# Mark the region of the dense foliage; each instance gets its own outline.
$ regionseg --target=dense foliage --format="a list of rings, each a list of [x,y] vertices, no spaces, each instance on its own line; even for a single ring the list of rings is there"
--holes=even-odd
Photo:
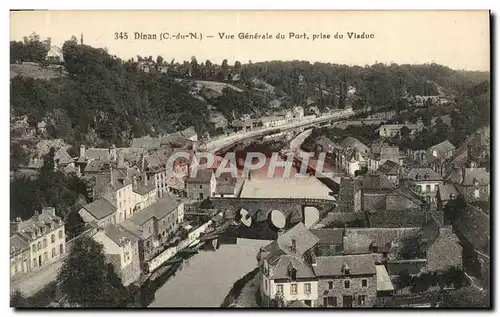
[[[87,203],[87,188],[85,183],[75,175],[67,175],[59,171],[54,171],[54,150],[52,149],[44,158],[44,164],[40,172],[39,178],[31,179],[27,177],[14,178],[11,184],[10,208],[11,212],[10,217],[12,221],[18,217],[24,220],[30,218],[33,214],[34,210],[41,210],[41,207],[46,206],[54,207],[57,215],[61,217],[68,225],[66,228],[69,237],[74,237],[76,232],[81,232],[81,219],[74,215],[68,218],[70,213],[75,212],[83,205]]]
[[[50,49],[51,39],[49,38],[42,42],[40,41],[40,37],[35,32],[28,37],[24,36],[23,41],[10,41],[10,62],[12,63],[28,61],[31,62],[45,62],[48,53]]]
[[[65,42],[63,49],[65,67],[70,76],[48,81],[18,76],[11,80],[11,106],[16,116],[28,115],[32,122],[38,122],[45,118],[54,137],[63,138],[71,144],[85,143],[91,145],[99,145],[108,146],[114,143],[118,146],[122,146],[132,137],[139,137],[149,134],[153,135],[172,132],[192,126],[199,132],[206,130],[208,117],[205,104],[189,94],[189,86],[184,85],[167,76],[161,75],[155,76],[138,71],[136,62],[124,62],[118,58],[109,55],[105,50],[79,44],[74,40]]]
[[[82,237],[75,242],[67,258],[65,259],[57,278],[58,282],[67,302],[72,305],[76,305],[82,307],[109,307],[116,306],[123,298],[127,296],[127,291],[123,286],[120,279],[114,271],[112,265],[106,263],[106,259],[103,250],[103,245],[88,237]]]

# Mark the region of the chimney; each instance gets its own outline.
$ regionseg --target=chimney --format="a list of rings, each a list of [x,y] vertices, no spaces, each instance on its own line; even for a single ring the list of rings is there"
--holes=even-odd
[[[86,153],[86,146],[83,144],[81,144],[80,147],[80,157],[84,158]]]
[[[117,160],[116,147],[114,144],[110,147],[109,152],[109,156],[111,161],[115,161]]]
[[[55,208],[53,207],[43,207],[42,209],[42,213],[45,214],[51,215],[52,216],[56,216],[55,212]]]
[[[296,245],[296,239],[294,238],[292,238],[291,243],[291,252],[295,254],[297,252]]]
[[[137,189],[137,176],[135,175],[134,174],[132,178],[133,184],[133,188],[136,189]]]
[[[81,166],[79,165],[77,165],[76,168],[77,172],[76,170],[76,173],[79,178],[81,175]]]
[[[145,186],[149,185],[148,184],[148,178],[146,173],[144,173],[143,180]]]
[[[317,266],[316,256],[313,252],[311,255],[311,265],[313,266]]]

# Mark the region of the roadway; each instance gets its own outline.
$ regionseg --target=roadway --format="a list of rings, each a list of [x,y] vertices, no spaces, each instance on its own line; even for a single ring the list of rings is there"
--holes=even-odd
[[[344,119],[352,116],[356,114],[353,110],[343,110],[332,114],[326,115],[309,120],[297,122],[280,126],[278,126],[243,132],[220,139],[208,142],[205,146],[206,151],[215,152],[229,146],[242,141],[249,138],[262,136],[267,133],[274,132],[278,129],[282,132],[288,130],[307,127],[311,126],[315,126],[321,123],[326,122],[331,120],[335,120]]]

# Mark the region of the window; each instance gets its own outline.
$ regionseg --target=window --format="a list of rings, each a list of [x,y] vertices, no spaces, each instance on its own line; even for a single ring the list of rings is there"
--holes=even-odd
[[[202,185],[199,185],[199,189],[203,189]]]
[[[358,305],[363,305],[365,304],[366,296],[364,295],[359,295],[358,298]]]
[[[48,257],[47,251],[46,253],[45,251],[43,255],[44,261],[47,261]]]
[[[297,294],[297,284],[293,283],[295,284],[291,284],[290,289],[290,294]]]
[[[60,229],[58,234],[60,239],[64,238],[63,237],[63,231],[61,230]]]
[[[475,189],[474,192],[474,196],[475,198],[479,198],[480,196],[480,194],[479,189]]]
[[[265,283],[265,290],[267,293],[268,287],[268,281],[266,278]]]
[[[53,233],[51,236],[51,243],[54,243],[55,241],[55,236]]]
[[[64,253],[63,244],[60,244],[59,249],[60,249],[59,253],[62,254]]]
[[[35,257],[33,260],[33,267],[37,267],[37,260]]]
[[[350,282],[351,281],[348,280],[344,281],[344,285],[346,289],[349,289],[350,287]]]
[[[329,289],[333,289],[333,281],[329,281],[328,283],[328,287]]]
[[[36,244],[33,244],[32,247],[32,252],[36,252]]]
[[[426,192],[431,192],[431,185],[426,185]]]
[[[306,294],[310,294],[311,292],[311,284],[309,283],[305,283],[304,286],[304,293]]]
[[[46,248],[47,246],[47,239],[44,239],[43,242],[43,247]]]
[[[283,294],[283,285],[281,284],[276,284],[277,289],[277,293]],[[35,260],[36,262],[36,259]]]
[[[55,248],[52,248],[52,257],[55,257],[56,256],[56,252]]]
[[[40,240],[37,244],[37,248],[39,251],[42,247],[42,244]]]
[[[362,282],[362,287],[367,287],[367,279],[363,279]]]

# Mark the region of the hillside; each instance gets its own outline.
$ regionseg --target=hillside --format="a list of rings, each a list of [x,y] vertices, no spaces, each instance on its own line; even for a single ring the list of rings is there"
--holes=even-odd
[[[23,64],[10,64],[10,77],[11,79],[17,76],[25,76],[30,77],[36,79],[47,80],[59,78],[64,76],[64,74],[55,68],[51,68],[43,67],[35,63],[27,63]]]

